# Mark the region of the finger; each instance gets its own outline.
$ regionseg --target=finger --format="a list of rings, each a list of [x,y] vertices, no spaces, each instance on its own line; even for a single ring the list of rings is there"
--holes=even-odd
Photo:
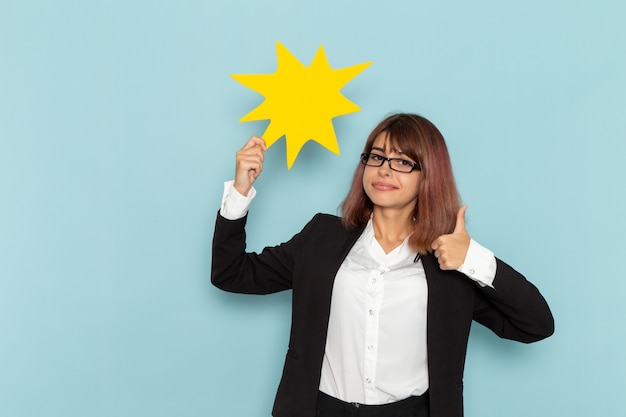
[[[253,148],[242,149],[236,152],[236,159],[237,163],[249,161],[257,161],[264,162],[264,152],[258,145]]]
[[[253,148],[258,147],[264,152],[267,148],[265,141],[261,137],[257,136],[252,136],[246,143],[242,148],[242,150],[255,149]]]
[[[252,137],[242,148],[236,152],[236,160],[238,165],[242,162],[256,160],[263,162],[264,160],[264,154],[266,148],[263,139],[256,137]]]
[[[465,214],[468,207],[467,205],[463,205],[459,210],[457,214],[456,223],[454,231],[454,233],[461,233],[466,231],[465,226]]]
[[[237,169],[238,172],[246,173],[250,171],[256,171],[256,175],[253,177],[255,178],[259,175],[263,167],[262,156],[255,155],[243,157],[238,160]]]

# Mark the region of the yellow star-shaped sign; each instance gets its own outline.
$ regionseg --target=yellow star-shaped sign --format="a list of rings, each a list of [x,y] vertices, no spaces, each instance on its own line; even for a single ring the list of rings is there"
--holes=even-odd
[[[360,108],[341,94],[340,89],[372,63],[367,62],[340,69],[331,69],[322,46],[320,46],[310,66],[306,67],[285,47],[277,41],[278,68],[273,74],[232,74],[233,78],[247,87],[263,95],[266,100],[239,121],[271,120],[263,135],[268,147],[284,135],[286,139],[286,149],[287,165],[290,169],[301,149],[307,141],[314,140],[335,154],[340,154],[332,122],[333,118],[361,110]]]

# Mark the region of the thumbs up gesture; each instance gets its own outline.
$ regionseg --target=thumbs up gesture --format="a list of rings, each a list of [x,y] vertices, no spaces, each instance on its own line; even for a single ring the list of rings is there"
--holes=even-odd
[[[465,228],[465,213],[467,209],[466,204],[458,210],[454,233],[442,235],[433,241],[431,246],[442,270],[456,270],[463,264],[470,244],[470,237]]]

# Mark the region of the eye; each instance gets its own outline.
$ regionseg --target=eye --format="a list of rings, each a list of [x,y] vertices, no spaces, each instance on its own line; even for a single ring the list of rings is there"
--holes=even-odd
[[[409,161],[401,159],[400,161],[399,159],[400,164],[404,166],[411,166],[412,168],[413,164],[413,163]]]
[[[372,153],[370,155],[370,160],[376,161],[380,161],[384,159],[384,157],[380,155]]]

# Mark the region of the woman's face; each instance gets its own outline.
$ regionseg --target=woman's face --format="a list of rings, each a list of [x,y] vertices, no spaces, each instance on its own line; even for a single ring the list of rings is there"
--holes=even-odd
[[[363,186],[365,192],[373,203],[375,208],[394,209],[407,211],[407,215],[411,217],[417,201],[418,189],[421,178],[421,171],[415,170],[409,173],[395,171],[391,170],[387,160],[379,167],[365,166],[363,178]],[[407,160],[411,162],[417,162],[407,156],[398,149],[390,149],[389,141],[386,133],[382,133],[375,139],[370,153],[374,153],[387,158],[399,158]]]

